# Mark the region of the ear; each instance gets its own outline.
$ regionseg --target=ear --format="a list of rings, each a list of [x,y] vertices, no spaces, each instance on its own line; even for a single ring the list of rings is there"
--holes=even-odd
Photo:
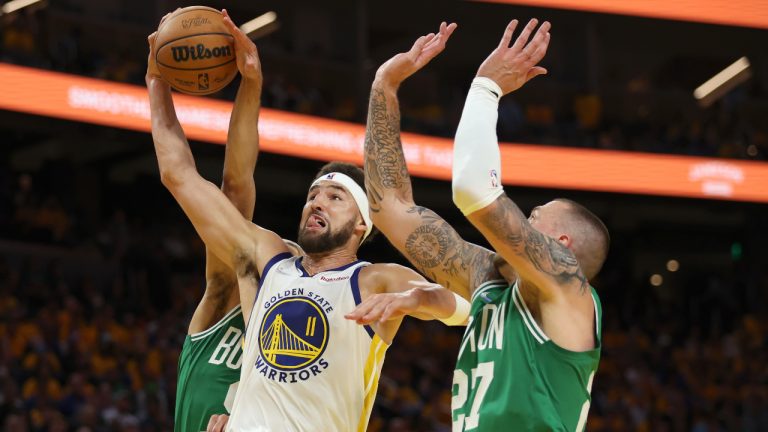
[[[360,234],[361,238],[365,233],[367,229],[367,224],[366,226],[365,222],[362,217],[358,214],[356,222],[355,231],[356,232]]]
[[[564,234],[563,234],[559,236],[558,241],[559,242],[563,245],[568,248],[570,248],[572,243],[571,239],[568,235]]]

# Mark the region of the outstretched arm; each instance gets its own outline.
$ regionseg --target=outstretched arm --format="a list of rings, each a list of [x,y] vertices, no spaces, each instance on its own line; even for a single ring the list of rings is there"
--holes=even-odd
[[[211,252],[222,260],[237,276],[241,291],[246,287],[255,292],[257,275],[271,257],[288,250],[278,235],[248,222],[219,189],[198,174],[191,151],[175,112],[169,85],[161,79],[152,65],[154,34],[150,38],[150,64],[146,79],[149,92],[153,139],[162,181],[180,205]],[[249,315],[251,304],[243,304],[243,313],[245,317]]]
[[[360,274],[360,284],[362,291],[363,301],[352,311],[345,315],[345,318],[363,325],[371,325],[374,331],[387,343],[391,342],[404,316],[409,315],[426,320],[438,319],[449,325],[464,325],[469,315],[470,305],[466,299],[437,284],[428,283],[421,275],[409,268],[395,264],[374,264],[364,268]]]
[[[400,114],[397,92],[400,84],[408,77],[420,69],[441,52],[456,25],[442,23],[438,34],[430,34],[420,37],[408,52],[398,54],[381,66],[377,72],[371,91],[365,143],[365,176],[372,220],[393,245],[421,272],[431,279],[467,298],[473,289],[486,280],[500,278],[493,265],[493,254],[488,250],[464,241],[452,227],[433,211],[415,204],[400,137]]]
[[[536,64],[543,58],[548,45],[550,24],[545,21],[528,44],[528,39],[538,23],[532,19],[510,48],[511,38],[517,24],[516,20],[509,24],[499,45],[482,64],[470,90],[458,129],[454,148],[453,191],[454,201],[474,226],[478,228],[495,249],[517,272],[523,279],[533,282],[545,299],[558,295],[561,286],[576,284],[586,288],[586,281],[572,252],[564,245],[534,229],[521,211],[504,193],[501,186],[500,155],[495,131],[499,98],[517,89],[536,76],[547,72]]]
[[[225,151],[222,191],[247,221],[252,220],[255,201],[255,186],[253,174],[259,152],[258,132],[257,128],[262,84],[262,76],[260,63],[256,46],[232,21],[225,10],[222,10],[225,24],[233,36],[237,63],[241,79],[230,120]],[[206,248],[206,288],[203,298],[193,314],[189,327],[189,333],[197,333],[210,327],[240,302],[236,274]],[[253,299],[246,295],[245,303],[251,304]]]

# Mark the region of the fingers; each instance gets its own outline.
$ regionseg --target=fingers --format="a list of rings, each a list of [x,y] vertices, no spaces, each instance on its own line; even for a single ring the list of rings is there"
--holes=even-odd
[[[237,26],[232,20],[226,11],[226,9],[222,9],[223,21],[229,32],[234,38],[240,42],[243,42],[243,39],[248,39],[246,35]]]
[[[544,36],[542,42],[538,44],[536,49],[530,57],[531,64],[534,65],[542,60],[546,54],[548,47],[550,39],[550,33],[547,32]]]
[[[429,33],[428,35],[422,36],[416,40],[409,53],[409,54],[417,56],[420,52],[422,52],[425,46],[434,39],[436,35],[433,33]]]
[[[539,66],[535,66],[528,71],[526,78],[526,83],[537,76],[547,74],[547,70],[544,68]]]
[[[388,301],[381,301],[376,304],[366,315],[362,318],[363,324],[367,324],[371,323],[375,321],[381,321],[382,315],[387,307],[388,307],[389,303]]]
[[[436,54],[443,50],[448,40],[457,27],[457,23],[452,23],[449,25],[445,22],[441,22],[439,33],[431,41],[427,43],[423,49],[423,51],[430,51],[437,50]]]
[[[501,49],[507,49],[510,44],[512,36],[518,24],[518,19],[513,19],[506,27],[503,35],[498,47]]]
[[[223,414],[220,415],[212,415],[207,425],[206,432],[224,432],[228,421],[229,416]]]
[[[361,303],[351,312],[345,315],[345,319],[353,320],[360,324],[366,324],[370,322],[365,322],[364,318],[378,303],[382,301],[382,296],[378,295],[374,295]]]
[[[389,320],[393,318],[394,314],[400,309],[393,303],[386,306],[379,319],[379,322],[382,323]]]
[[[212,415],[209,420],[208,424],[206,428],[206,432],[213,432],[213,429],[216,423],[218,416],[219,415]]]
[[[527,43],[531,34],[539,22],[536,18],[532,18],[522,31],[514,43],[511,48],[512,50],[519,51],[523,49]]]
[[[523,50],[523,54],[531,58],[532,64],[534,64],[541,60],[546,52],[546,48],[549,40],[549,31],[552,25],[546,20],[539,28],[534,37]],[[538,59],[534,60],[535,55],[540,54]],[[540,49],[543,48],[543,51]]]
[[[175,12],[168,13],[166,14],[162,17],[158,26],[158,30],[164,24],[169,17],[177,11],[181,9],[179,8],[173,11]]]

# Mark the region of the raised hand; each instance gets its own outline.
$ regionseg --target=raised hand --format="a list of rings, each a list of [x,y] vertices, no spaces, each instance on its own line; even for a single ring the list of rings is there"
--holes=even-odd
[[[458,27],[456,23],[447,24],[442,21],[438,34],[432,33],[419,37],[408,52],[400,53],[396,55],[380,66],[376,74],[376,79],[388,84],[396,87],[411,75],[426,65],[444,49],[447,41],[453,32]]]
[[[543,58],[546,53],[550,39],[550,23],[546,21],[541,25],[532,39],[528,42],[530,37],[538,23],[538,19],[531,19],[511,47],[510,44],[512,36],[518,24],[518,20],[512,20],[508,25],[499,44],[483,62],[477,72],[477,76],[490,78],[500,86],[504,95],[516,90],[535,77],[547,73],[546,69],[537,65]]]
[[[262,80],[262,72],[260,62],[256,45],[244,32],[237,27],[231,19],[226,9],[222,9],[224,23],[232,37],[233,35],[238,70],[244,79],[250,79],[257,80],[260,84]]]
[[[154,32],[148,36],[149,52],[147,64],[146,79],[148,85],[150,80],[157,79],[162,79],[158,68],[156,62],[155,58],[154,45],[157,34],[157,32]]]
[[[157,30],[148,36],[149,52],[147,66],[147,70],[145,78],[147,84],[149,84],[151,80],[155,80],[163,81],[163,79],[156,64],[155,41],[157,37]],[[158,26],[159,29],[172,13],[167,13],[162,18]],[[175,10],[178,11],[179,7]]]

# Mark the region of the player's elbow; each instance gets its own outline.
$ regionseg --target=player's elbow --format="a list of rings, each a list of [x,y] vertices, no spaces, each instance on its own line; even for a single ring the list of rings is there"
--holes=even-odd
[[[228,198],[243,196],[252,190],[255,195],[255,184],[252,175],[242,176],[233,174],[225,171],[222,181],[222,190]]]
[[[465,216],[490,205],[504,192],[502,187],[493,181],[488,184],[482,184],[476,180],[460,174],[454,173],[452,184],[452,198],[455,205]]]
[[[177,160],[180,158],[167,158],[163,159],[159,159],[159,168],[161,183],[168,189],[172,191],[184,185],[191,175],[197,175],[193,162],[191,166],[183,160]]]

